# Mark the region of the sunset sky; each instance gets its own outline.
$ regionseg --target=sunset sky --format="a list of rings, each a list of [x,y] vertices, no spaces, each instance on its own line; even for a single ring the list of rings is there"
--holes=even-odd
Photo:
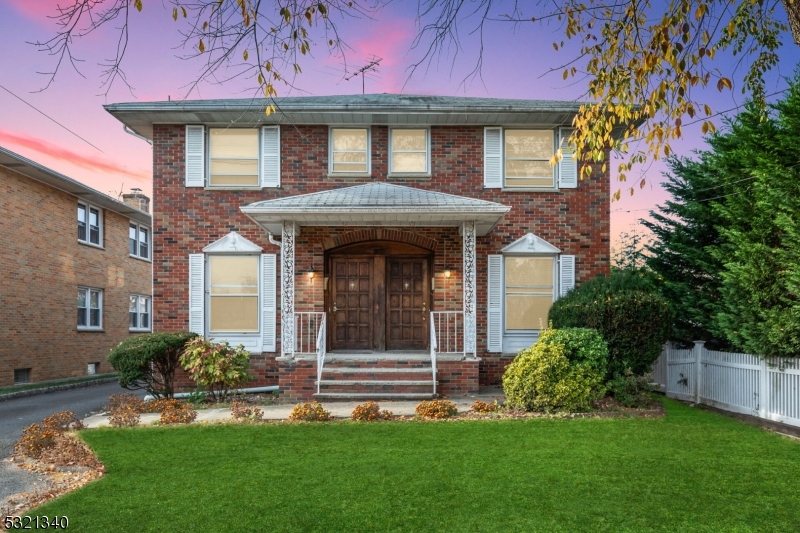
[[[102,62],[113,54],[117,36],[110,28],[74,42],[80,74],[68,64],[63,65],[55,80],[45,89],[50,76],[39,73],[53,71],[57,60],[27,42],[49,40],[55,33],[56,0],[0,0],[0,145],[113,196],[136,186],[151,195],[151,149],[147,143],[123,132],[122,125],[101,107],[107,103],[180,99],[255,97],[253,80],[238,79],[222,84],[204,83],[188,94],[188,86],[194,79],[202,62],[178,58],[188,52],[179,48],[180,38],[166,1],[144,0],[144,11],[130,15],[130,37],[125,68],[132,91],[118,81],[107,91],[102,85]],[[518,27],[506,22],[491,22],[485,28],[482,77],[465,80],[477,59],[477,39],[462,31],[463,49],[454,61],[451,53],[410,76],[408,67],[421,57],[421,50],[411,48],[417,32],[416,2],[404,1],[391,4],[371,18],[340,21],[340,33],[349,46],[346,64],[351,71],[375,56],[383,58],[378,72],[366,79],[366,92],[564,100],[582,99],[586,83],[562,80],[561,70],[548,74],[549,68],[558,67],[572,58],[570,48],[556,53],[551,43],[563,40],[563,30],[556,24],[526,24]],[[361,94],[361,79],[343,80],[343,62],[314,47],[312,59],[304,58],[303,71],[294,81],[296,89],[278,86],[279,96]],[[648,185],[612,205],[612,236],[633,229],[633,223],[666,198],[659,184],[664,166],[657,163],[645,169]],[[800,58],[800,50],[786,34],[779,69],[769,75],[768,93],[781,91],[786,85],[782,78],[791,76]],[[723,93],[709,88],[700,98],[718,111],[739,106],[744,100],[739,90]],[[698,125],[685,131],[685,139],[672,145],[681,156],[705,147]],[[720,70],[730,70],[730,59],[718,58]],[[612,173],[612,192],[619,188]],[[11,93],[37,108],[31,108]]]

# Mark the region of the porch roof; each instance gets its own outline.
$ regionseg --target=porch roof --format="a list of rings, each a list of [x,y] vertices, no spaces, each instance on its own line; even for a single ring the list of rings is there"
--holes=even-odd
[[[448,227],[459,226],[462,222],[472,220],[476,221],[476,232],[478,236],[486,235],[511,208],[494,202],[380,182],[257,202],[241,207],[241,211],[272,234],[281,234],[283,221],[294,221],[303,226],[429,226]]]

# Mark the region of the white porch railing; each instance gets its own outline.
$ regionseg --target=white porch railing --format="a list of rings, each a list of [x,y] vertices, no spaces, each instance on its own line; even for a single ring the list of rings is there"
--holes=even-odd
[[[706,350],[702,342],[697,342],[693,349],[677,349],[670,342],[665,346],[662,354],[653,367],[654,379],[667,396],[709,405],[725,410],[746,414],[795,426],[800,426],[800,359],[765,359],[749,354]]]
[[[434,311],[430,313],[431,319],[430,325],[432,334],[432,339],[435,334],[438,353],[460,354],[464,354],[464,315],[463,311]]]
[[[320,393],[320,383],[326,355],[326,314],[323,312],[295,312],[295,354],[304,355],[308,355],[312,354],[316,355],[317,367],[317,393]]]
[[[436,377],[436,360],[437,342],[436,329],[434,326],[434,312],[430,312],[430,350],[432,373],[433,390],[433,394],[436,395],[437,382]]]

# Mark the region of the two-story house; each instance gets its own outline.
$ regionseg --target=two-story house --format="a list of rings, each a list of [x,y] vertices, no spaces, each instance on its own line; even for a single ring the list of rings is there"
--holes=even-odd
[[[3,236],[0,268],[0,386],[61,379],[114,371],[106,361],[110,349],[129,336],[151,330],[151,284],[152,224],[146,197],[136,194],[124,195],[128,205],[0,146],[0,232]]]
[[[572,102],[382,95],[281,98],[274,101],[277,111],[267,116],[263,100],[220,100],[107,104],[106,109],[134,132],[153,141],[154,249],[154,327],[160,331],[189,329],[203,335],[244,345],[252,354],[251,363],[261,385],[278,385],[286,398],[416,396],[478,390],[479,385],[497,383],[516,351],[535,343],[554,300],[581,281],[609,272],[609,178],[597,169],[590,179],[579,180],[578,166],[566,141],[579,104]],[[548,162],[560,145],[566,157],[554,167]]]

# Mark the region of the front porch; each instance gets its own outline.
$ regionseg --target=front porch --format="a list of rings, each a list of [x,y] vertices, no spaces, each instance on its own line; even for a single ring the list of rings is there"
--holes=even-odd
[[[280,246],[280,327],[279,386],[287,399],[418,399],[478,390],[480,360],[477,356],[476,283],[476,237],[487,233],[509,208],[496,203],[380,183],[366,185],[251,204],[241,209],[270,234],[270,241]]]

